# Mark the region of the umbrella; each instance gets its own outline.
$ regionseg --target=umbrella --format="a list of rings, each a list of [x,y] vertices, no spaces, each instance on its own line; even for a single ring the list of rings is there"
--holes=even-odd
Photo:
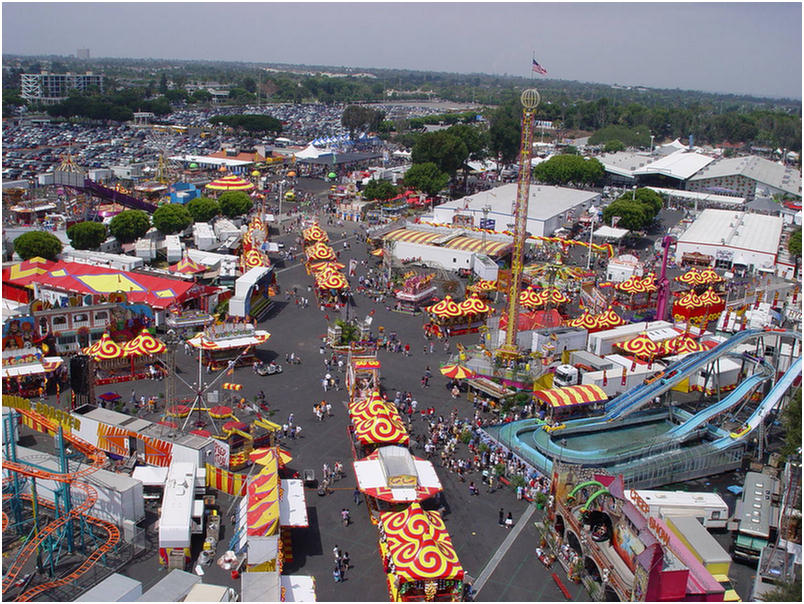
[[[328,178],[332,179],[337,177],[337,176],[334,172],[330,172],[329,174],[328,172]]]
[[[107,392],[98,396],[98,398],[107,401],[111,402],[112,401],[116,401],[122,398],[119,394],[112,392]]]
[[[470,369],[460,365],[445,365],[440,368],[442,374],[452,379],[470,379],[476,377],[476,374]]]
[[[229,175],[216,180],[206,185],[207,189],[223,191],[244,190],[250,190],[254,188],[253,183],[233,175]]]

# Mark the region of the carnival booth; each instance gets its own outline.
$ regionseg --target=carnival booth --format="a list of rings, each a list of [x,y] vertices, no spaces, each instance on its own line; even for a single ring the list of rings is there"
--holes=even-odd
[[[492,312],[492,308],[475,294],[458,304],[448,294],[444,299],[425,308],[431,320],[424,325],[425,335],[432,337],[440,337],[478,332],[488,315]]]
[[[100,340],[82,351],[91,358],[93,362],[91,367],[95,376],[95,384],[99,385],[151,378],[158,376],[162,377],[164,372],[160,355],[166,351],[166,345],[152,335],[147,329],[143,329],[139,335],[125,343],[119,344],[113,340],[108,333],[104,333]]]
[[[251,364],[257,359],[252,352],[255,347],[267,341],[271,334],[263,330],[258,330],[254,325],[244,322],[237,323],[224,323],[212,325],[189,340],[189,344],[201,352],[203,364],[212,370],[216,370],[232,366],[241,366]]]
[[[364,356],[354,355],[350,349],[349,360],[346,373],[345,384],[351,401],[366,398],[370,396],[372,392],[378,391],[380,387],[379,372],[381,365],[380,360],[376,358],[376,355]]]
[[[480,297],[486,299],[491,292],[497,292],[497,281],[481,279],[466,287],[466,292],[475,293]]]
[[[366,497],[372,522],[376,524],[382,511],[400,511],[413,502],[421,502],[434,496],[443,489],[431,461],[414,457],[407,448],[399,446],[382,446],[365,458],[354,461],[355,474],[358,488]]]
[[[418,314],[422,305],[429,302],[437,291],[436,286],[432,284],[432,279],[436,276],[432,273],[427,275],[418,275],[410,271],[403,276],[404,281],[400,289],[395,291],[394,295],[397,300],[395,307],[395,311],[411,314]]]
[[[610,305],[605,312],[594,315],[586,311],[581,316],[567,322],[567,326],[581,328],[585,329],[591,333],[611,329],[626,324],[625,320],[618,316]]]
[[[703,295],[697,295],[693,289],[681,295],[673,302],[673,319],[678,322],[688,321],[692,323],[700,323],[705,324],[710,321],[718,319],[722,311],[725,311],[725,301],[710,287],[705,291]]]
[[[329,237],[325,230],[321,228],[318,224],[313,224],[313,225],[303,230],[302,235],[304,242],[304,246],[307,247],[319,243],[325,244],[329,242]]]
[[[532,287],[528,287],[520,293],[520,305],[530,309],[553,306],[557,307],[563,304],[570,302],[570,298],[556,288],[548,288],[537,290]]]
[[[464,572],[440,514],[435,511],[426,511],[417,503],[412,503],[404,511],[380,513],[379,527],[380,535],[380,549],[391,601],[462,601]]]
[[[620,302],[627,310],[641,310],[652,306],[652,294],[658,291],[658,287],[655,282],[655,275],[651,273],[644,277],[633,275],[624,281],[614,285],[615,290],[620,294]]]
[[[358,459],[371,453],[379,447],[387,445],[398,445],[407,446],[411,440],[406,427],[395,406],[382,398],[379,392],[375,391],[368,397],[349,403],[349,412],[351,423],[349,429],[353,450],[353,458]]]
[[[41,349],[32,347],[26,347],[2,350],[2,373],[3,383],[2,390],[3,394],[13,394],[25,397],[34,397],[46,392],[50,384],[58,385],[58,381],[54,379],[58,370],[62,367],[63,359],[59,356],[44,356]]]
[[[550,424],[560,423],[567,419],[587,416],[597,411],[604,405],[608,398],[605,392],[599,387],[595,385],[578,385],[566,387],[547,390],[534,390],[533,398],[537,405],[545,411],[545,420]]]
[[[247,180],[234,175],[227,175],[217,179],[207,184],[205,188],[210,191],[216,192],[237,191],[249,191],[255,188],[253,183]]]

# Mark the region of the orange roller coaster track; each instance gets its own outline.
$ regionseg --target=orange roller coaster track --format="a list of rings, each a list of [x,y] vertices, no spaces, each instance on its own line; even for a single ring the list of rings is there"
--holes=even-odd
[[[46,538],[77,518],[82,518],[92,525],[103,529],[107,534],[107,540],[93,551],[79,567],[64,577],[35,586],[22,594],[16,601],[27,601],[50,589],[73,582],[98,562],[105,554],[116,546],[120,540],[120,530],[113,524],[91,516],[87,513],[97,501],[97,492],[91,485],[77,481],[100,468],[105,461],[104,454],[85,441],[70,434],[64,434],[64,439],[71,443],[73,447],[91,460],[91,464],[76,472],[64,473],[50,472],[13,461],[4,460],[4,469],[35,478],[64,482],[84,493],[83,501],[71,509],[69,513],[49,523],[39,531],[35,538],[27,541],[11,566],[7,571],[2,583],[3,593],[11,587],[30,556],[34,553]],[[30,410],[17,409],[17,412],[37,421],[49,429],[57,430],[58,426],[42,415]],[[54,509],[54,504],[41,498],[37,498],[37,504]],[[31,494],[20,494],[23,499],[33,501]],[[3,513],[3,531],[8,523],[8,517]],[[5,501],[12,496],[8,494],[3,497]]]

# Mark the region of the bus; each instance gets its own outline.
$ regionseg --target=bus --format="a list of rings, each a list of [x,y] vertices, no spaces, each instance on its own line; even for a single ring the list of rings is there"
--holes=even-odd
[[[738,521],[737,533],[733,551],[734,557],[748,561],[758,561],[762,551],[766,546],[774,542],[778,521],[778,507],[774,505],[772,500],[778,490],[778,481],[768,475],[756,472],[747,472],[741,499],[739,503],[735,517]]]

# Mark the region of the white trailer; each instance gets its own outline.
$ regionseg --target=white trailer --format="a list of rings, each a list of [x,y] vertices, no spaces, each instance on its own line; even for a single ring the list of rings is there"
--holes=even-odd
[[[637,363],[632,369],[633,362],[621,355],[613,354],[603,357],[614,363],[611,370],[596,371],[583,373],[581,383],[585,385],[589,384],[598,385],[610,398],[642,384],[644,380],[665,368],[664,364],[655,361],[650,365]],[[625,370],[625,382],[623,385],[623,370]]]
[[[725,528],[729,517],[728,506],[724,500],[716,493],[654,490],[637,490],[633,491],[626,491],[625,496],[636,505],[637,498],[634,493],[649,507],[649,516],[663,518],[677,516],[695,517],[705,528]]]
[[[114,573],[84,593],[74,601],[79,602],[131,602],[136,601],[142,594],[142,583],[139,581],[118,573]]]
[[[168,263],[172,264],[181,260],[183,252],[183,248],[180,239],[178,235],[168,235],[165,237],[166,255],[166,259]]]
[[[206,251],[214,249],[217,245],[217,239],[213,230],[209,223],[203,222],[193,224],[193,239],[195,246],[198,250]]]
[[[85,480],[96,489],[98,500],[88,513],[92,516],[119,526],[125,521],[139,522],[145,517],[143,487],[141,482],[127,475],[103,470],[98,470],[87,475]],[[16,446],[17,456],[22,463],[27,462],[51,471],[61,471],[56,457],[50,454],[20,446]],[[39,479],[37,483],[37,495],[49,501],[55,501],[55,491],[61,486],[51,480]],[[83,500],[84,492],[78,489],[72,489],[74,505]],[[72,461],[68,464],[72,472],[79,468],[78,462]]]
[[[232,602],[237,600],[237,592],[232,588],[216,585],[201,583],[196,583],[191,589],[183,601],[186,602]]]

